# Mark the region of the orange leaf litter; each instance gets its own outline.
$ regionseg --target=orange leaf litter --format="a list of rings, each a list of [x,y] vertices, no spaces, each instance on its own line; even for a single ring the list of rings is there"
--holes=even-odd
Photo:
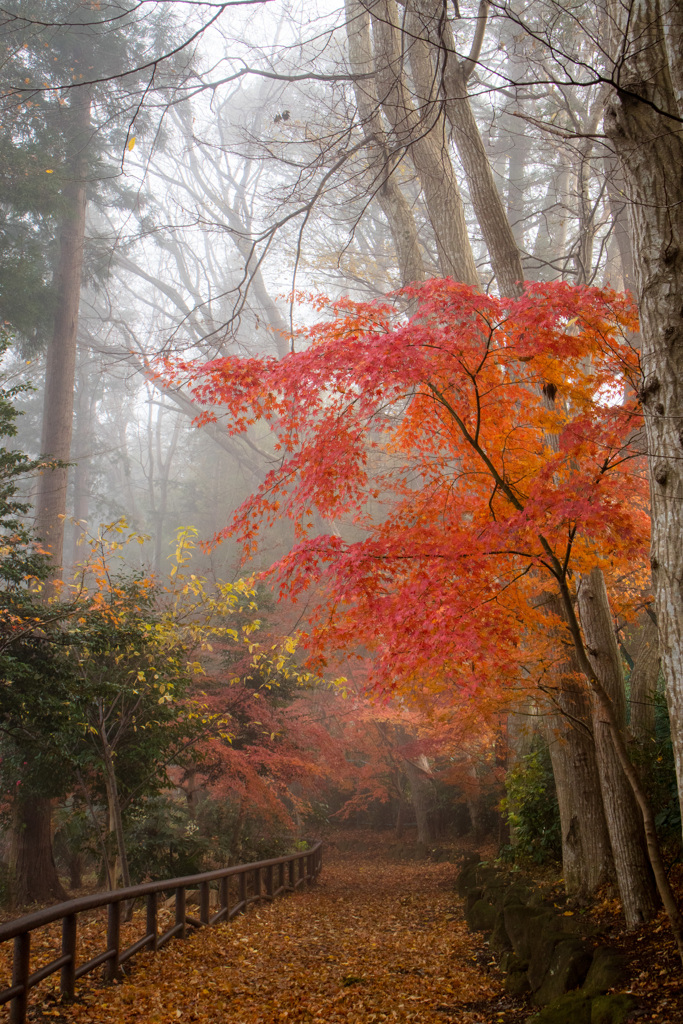
[[[465,1004],[499,995],[501,990],[478,968],[453,886],[455,871],[453,864],[400,864],[357,858],[327,862],[317,886],[254,908],[231,923],[199,931],[184,941],[174,941],[157,955],[141,954],[134,962],[131,977],[115,987],[83,982],[78,987],[79,1002],[59,1009],[59,1017],[75,1024],[209,1022],[236,1024],[269,1024],[273,1022],[368,1024],[383,1021],[415,1021],[421,1024],[474,1024],[482,1015]]]

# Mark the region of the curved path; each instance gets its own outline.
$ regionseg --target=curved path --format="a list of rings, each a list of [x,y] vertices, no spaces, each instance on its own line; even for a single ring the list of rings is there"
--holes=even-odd
[[[158,955],[137,957],[132,975],[119,986],[95,988],[91,982],[79,988],[80,1001],[68,1009],[59,1007],[59,1017],[73,1024],[171,1024],[194,1022],[221,1024],[365,1024],[396,1021],[423,1024],[474,1024],[488,1020],[506,1021],[512,1019],[499,1010],[500,987],[480,968],[453,889],[455,870],[453,864],[394,864],[379,859],[327,859],[317,886],[252,910],[231,923],[196,933],[184,942],[173,942]]]

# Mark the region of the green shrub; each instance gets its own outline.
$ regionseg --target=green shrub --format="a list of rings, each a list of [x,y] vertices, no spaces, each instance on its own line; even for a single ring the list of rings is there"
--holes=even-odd
[[[210,841],[203,835],[197,823],[190,815],[185,803],[163,796],[149,798],[127,816],[125,831],[131,878],[132,883],[195,874],[204,870],[206,859],[211,847]]]
[[[510,828],[511,843],[502,849],[501,854],[505,859],[522,863],[544,864],[558,861],[561,857],[561,831],[559,811],[548,746],[541,746],[522,758],[508,773],[505,784],[506,795],[501,803],[501,810]]]

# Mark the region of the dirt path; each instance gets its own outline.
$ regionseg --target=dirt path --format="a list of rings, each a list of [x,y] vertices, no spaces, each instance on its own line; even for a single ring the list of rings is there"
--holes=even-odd
[[[158,955],[137,957],[132,976],[121,985],[96,988],[92,983],[79,985],[80,1001],[67,1011],[62,1006],[52,1012],[73,1024],[212,1022],[219,1024],[367,1024],[384,1021],[414,1021],[423,1024],[473,1024],[496,1019],[501,1024],[520,1019],[515,1011],[505,1012],[499,984],[485,975],[462,918],[459,902],[452,890],[455,868],[449,864],[398,864],[353,858],[328,862],[316,887],[254,909],[229,924],[201,931],[183,942],[173,942]]]

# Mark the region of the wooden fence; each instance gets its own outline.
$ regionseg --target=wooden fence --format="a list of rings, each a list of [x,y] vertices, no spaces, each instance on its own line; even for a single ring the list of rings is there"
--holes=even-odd
[[[0,926],[0,943],[14,939],[12,986],[0,991],[0,1005],[10,1002],[10,1024],[26,1024],[29,991],[52,974],[60,970],[60,993],[66,999],[74,998],[76,981],[102,965],[105,979],[112,982],[119,973],[120,966],[141,950],[157,951],[173,937],[184,938],[189,927],[194,929],[230,920],[253,902],[273,899],[279,895],[315,881],[322,867],[322,842],[316,842],[306,851],[268,860],[216,870],[196,875],[158,881],[75,899],[33,913]],[[106,950],[79,965],[76,954],[79,914],[107,906]],[[31,933],[59,919],[62,923],[61,955],[31,974]],[[144,936],[122,951],[120,940],[122,904],[139,899],[146,899],[146,927]],[[175,922],[159,935],[157,919],[159,893],[175,893]],[[198,890],[198,917],[188,915],[186,907],[187,889]],[[217,888],[217,910],[211,914],[211,887]]]

